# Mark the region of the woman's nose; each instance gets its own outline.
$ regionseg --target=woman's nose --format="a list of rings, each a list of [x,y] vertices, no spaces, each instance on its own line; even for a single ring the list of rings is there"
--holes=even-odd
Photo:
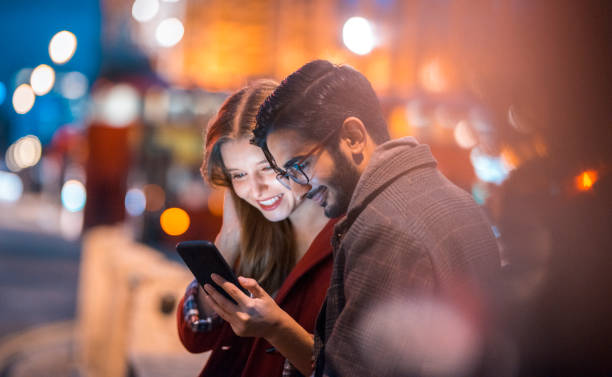
[[[258,197],[265,193],[266,189],[267,189],[268,185],[266,181],[263,177],[257,175],[253,175],[251,181],[251,189],[255,196]]]

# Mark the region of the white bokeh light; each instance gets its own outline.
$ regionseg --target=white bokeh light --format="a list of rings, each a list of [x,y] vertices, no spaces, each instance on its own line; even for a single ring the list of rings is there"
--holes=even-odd
[[[125,127],[135,120],[139,116],[140,106],[140,97],[138,91],[128,84],[120,84],[108,89],[102,90],[94,95],[94,103],[97,115],[102,122],[114,127]]]
[[[159,0],[136,0],[132,7],[132,15],[134,19],[140,22],[146,22],[152,20],[156,16],[159,11]]]
[[[22,84],[17,87],[13,95],[12,99],[14,110],[19,114],[24,114],[30,111],[33,106],[35,102],[35,94],[32,88],[29,84]]]
[[[70,72],[64,75],[59,84],[61,93],[65,98],[72,99],[77,99],[83,97],[87,92],[89,83],[87,77],[83,74],[79,72],[75,71],[74,72]]]
[[[55,71],[49,66],[45,64],[41,64],[34,69],[31,74],[30,79],[30,84],[35,94],[41,96],[46,94],[52,89],[55,82]]]
[[[5,163],[8,169],[13,172],[17,172],[21,170],[21,169],[17,164],[15,161],[14,157],[15,153],[15,144],[11,144],[7,150],[5,154]]]
[[[72,212],[76,212],[80,211],[84,208],[86,201],[86,193],[85,186],[80,181],[74,180],[69,180],[64,183],[61,192],[61,200],[63,205],[68,211]]]
[[[140,216],[144,212],[146,205],[146,198],[144,192],[140,189],[134,188],[127,191],[125,198],[125,207],[127,212],[132,216]]]
[[[155,35],[157,41],[160,46],[165,47],[171,47],[177,44],[182,38],[184,34],[184,28],[182,23],[179,19],[175,18],[169,18],[164,20],[157,26]]]
[[[473,132],[465,119],[456,124],[454,131],[454,136],[457,143],[461,148],[466,149],[470,149],[475,146],[478,142]]]
[[[71,59],[75,52],[77,47],[77,40],[76,36],[72,33],[68,31],[64,30],[57,33],[51,40],[49,46],[49,54],[54,63],[59,64],[63,64],[67,62]]]
[[[13,162],[21,169],[22,169],[36,165],[40,160],[42,152],[42,148],[40,140],[35,135],[28,135],[21,138],[15,142],[13,152]]]
[[[17,201],[22,196],[23,190],[23,185],[21,180],[19,176],[13,173],[5,172],[0,170],[0,202],[4,202],[13,203]]]
[[[345,22],[342,33],[343,41],[347,48],[358,55],[365,55],[372,51],[375,44],[374,35],[372,27],[369,21],[361,17],[352,17]]]

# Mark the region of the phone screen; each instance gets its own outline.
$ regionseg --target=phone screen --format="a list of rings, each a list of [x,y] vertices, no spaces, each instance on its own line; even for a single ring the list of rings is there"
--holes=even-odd
[[[237,279],[233,271],[229,266],[214,244],[208,241],[183,241],[176,245],[177,251],[187,266],[191,271],[201,286],[205,284],[210,284],[228,299],[235,304],[235,300],[224,290],[213,281],[210,277],[212,273],[216,273],[228,281],[233,283],[247,295],[250,296],[249,292],[239,284]]]

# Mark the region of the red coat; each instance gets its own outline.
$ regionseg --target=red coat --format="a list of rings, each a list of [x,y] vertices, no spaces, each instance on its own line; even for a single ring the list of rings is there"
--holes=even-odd
[[[177,312],[178,330],[180,339],[188,351],[196,353],[213,350],[200,376],[281,376],[285,358],[279,352],[265,352],[273,347],[264,338],[244,338],[236,336],[227,322],[217,329],[207,333],[194,333],[184,319],[182,313],[183,300],[180,301]],[[331,238],[336,220],[330,220],[317,236],[307,251],[290,273],[279,290],[275,302],[309,332],[313,333],[317,315],[327,292],[332,268]]]

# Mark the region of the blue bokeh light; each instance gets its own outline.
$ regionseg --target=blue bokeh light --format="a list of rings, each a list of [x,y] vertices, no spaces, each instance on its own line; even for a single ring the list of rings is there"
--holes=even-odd
[[[128,190],[128,191],[125,197],[125,207],[127,212],[132,216],[137,216],[141,215],[144,211],[146,206],[146,198],[144,193],[142,190],[135,188]]]
[[[86,201],[86,193],[84,185],[80,182],[76,180],[68,180],[64,185],[61,191],[61,200],[63,205],[68,211],[72,212],[76,212],[80,211],[84,208]]]
[[[2,105],[6,97],[6,85],[2,82],[0,80],[0,105]]]

